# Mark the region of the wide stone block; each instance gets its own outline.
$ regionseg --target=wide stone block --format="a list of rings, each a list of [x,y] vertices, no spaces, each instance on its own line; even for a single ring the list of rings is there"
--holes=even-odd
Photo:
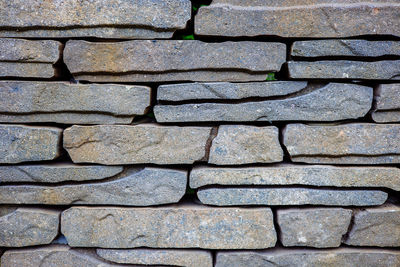
[[[392,124],[386,124],[353,123],[331,126],[327,126],[296,124],[291,124],[287,125],[284,131],[284,143],[293,161],[297,162],[318,163],[345,164],[395,164],[400,162],[400,125]]]
[[[372,117],[374,121],[379,122],[400,122],[400,83],[395,84],[380,84],[377,90],[376,103],[376,110],[372,113]]]
[[[143,115],[150,105],[150,97],[151,88],[142,86],[133,86],[109,84],[73,84],[62,82],[36,82],[14,81],[0,81],[0,121],[9,122],[53,122],[71,124],[77,123],[82,124],[94,124],[101,123],[105,124],[120,123],[130,123],[133,119],[135,115]]]
[[[5,247],[21,247],[37,245],[48,244],[54,240],[58,233],[60,212],[52,210],[33,208],[23,208],[21,207],[17,208],[2,206],[0,208],[0,246]]]
[[[146,163],[163,164],[192,164],[193,162],[202,160],[206,154],[206,145],[211,131],[211,127],[182,127],[170,126],[166,127],[149,124],[144,124],[133,126],[112,125],[88,126],[72,126],[64,131],[64,147],[68,152],[74,162],[77,163],[89,162],[110,165]]]
[[[334,206],[374,206],[383,204],[387,200],[388,194],[382,191],[374,190],[340,190],[320,189],[298,188],[206,188],[197,190],[197,196],[202,203],[208,205],[221,206],[252,205],[283,206],[281,205],[311,205]]]
[[[33,78],[52,78],[57,74],[52,65],[60,58],[62,48],[62,44],[57,41],[45,40],[35,41],[14,39],[0,38],[0,77],[10,77]],[[10,18],[10,14],[2,16],[0,20],[4,19],[9,20]],[[0,15],[3,11],[1,7],[5,2],[0,3]]]
[[[51,127],[39,127],[19,125],[0,124],[0,163],[17,163],[29,161],[34,161],[51,160],[57,158],[60,154],[60,146],[62,131],[62,129]]]
[[[23,37],[60,38],[85,37],[135,39],[162,38],[171,38],[175,30],[184,29],[191,16],[191,2],[187,0],[171,0],[161,1],[143,0],[139,1],[129,0],[109,0],[83,1],[70,0],[45,2],[38,0],[25,1],[21,0],[11,2],[5,1],[0,4],[0,36],[7,37]]]
[[[371,208],[361,210],[355,212],[353,225],[344,243],[353,246],[367,246],[390,247],[400,247],[400,207],[391,205],[385,207]]]
[[[286,247],[293,246],[303,246],[320,248],[339,247],[341,243],[342,237],[347,232],[352,216],[352,211],[339,208],[309,208],[307,209],[278,209],[277,214],[277,220],[280,230],[281,235],[280,235],[282,244]]]
[[[158,122],[180,122],[203,121],[300,121],[332,121],[363,117],[366,115],[371,108],[373,96],[373,88],[352,84],[330,83],[328,85],[297,95],[287,97],[283,99],[275,100],[251,101],[240,103],[202,103],[175,105],[156,105],[154,108],[154,113]]]
[[[290,78],[301,79],[349,79],[372,80],[400,80],[400,60],[386,60],[370,62],[339,60],[336,61],[329,60],[325,61],[317,61],[313,62],[305,61],[289,61],[288,64]]]
[[[209,208],[201,206],[184,206],[180,207],[138,208],[102,208],[74,207],[62,212],[61,231],[65,236],[70,246],[113,248],[131,248],[140,247],[163,248],[194,248],[217,249],[257,249],[273,247],[276,241],[276,234],[274,228],[272,211],[268,208],[245,209],[237,208]]]
[[[212,36],[229,36],[233,37],[248,36],[273,36],[305,38],[333,38],[366,35],[389,35],[400,36],[400,23],[398,19],[400,12],[400,6],[397,1],[389,0],[378,1],[352,0],[298,0],[290,1],[268,0],[247,1],[239,0],[214,0],[210,6],[201,7],[195,18],[195,33],[199,35]]]
[[[306,267],[313,266],[324,266],[363,267],[395,267],[400,265],[400,252],[391,250],[356,249],[354,248],[339,248],[337,249],[322,250],[310,249],[280,249],[262,252],[217,252],[216,267],[241,267],[246,266],[263,267],[286,266]]]
[[[138,249],[97,249],[97,255],[109,261],[123,264],[158,265],[166,265],[188,267],[213,267],[213,259],[210,251],[196,250],[159,249],[152,249],[140,248]]]
[[[179,201],[185,193],[187,181],[187,174],[185,171],[151,168],[146,168],[142,169],[130,169],[125,173],[110,181],[69,185],[51,186],[21,185],[0,186],[0,203],[5,204],[33,204],[56,205],[87,204],[104,205],[115,205],[146,206],[171,203],[175,203]]]
[[[261,127],[238,125],[223,125],[218,128],[218,135],[213,139],[208,162],[212,164],[223,165],[245,164],[254,163],[263,163],[278,162],[283,160],[283,151],[279,142],[279,129],[273,126]]]
[[[64,52],[64,61],[76,80],[100,81],[138,82],[181,81],[264,81],[270,71],[275,72],[280,70],[282,65],[286,60],[286,44],[278,43],[245,41],[239,42],[207,43],[195,40],[138,40],[122,42],[107,43],[73,40],[67,42]]]

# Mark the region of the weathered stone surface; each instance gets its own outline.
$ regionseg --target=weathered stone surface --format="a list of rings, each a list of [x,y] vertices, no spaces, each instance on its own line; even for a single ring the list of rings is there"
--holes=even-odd
[[[400,163],[400,125],[392,124],[378,125],[380,124],[356,123],[331,126],[324,126],[297,124],[289,124],[284,131],[284,143],[293,161],[297,162],[318,163],[349,164],[389,164]]]
[[[223,165],[245,164],[252,163],[259,163],[278,162],[283,160],[283,152],[279,142],[279,129],[273,126],[261,127],[238,125],[223,125],[219,127],[217,136],[213,139],[208,162],[212,164]]]
[[[383,84],[378,87],[376,101],[376,110],[372,113],[372,117],[374,121],[379,122],[400,122],[400,84]]]
[[[303,41],[298,41],[294,42],[291,51],[291,55],[295,57],[329,57],[336,56],[359,57],[369,57],[392,56],[400,56],[400,42],[396,41],[378,41],[356,40],[350,39],[352,40],[325,40]]]
[[[0,124],[0,163],[17,163],[31,161],[52,160],[59,156],[60,152],[59,142],[61,141],[62,129],[51,127],[38,127],[19,125],[12,125]]]
[[[310,0],[283,1],[273,0],[248,1],[226,0],[214,0],[212,5],[200,8],[195,20],[195,33],[199,35],[218,36],[248,36],[275,35],[285,37],[346,37],[364,35],[391,35],[400,36],[400,23],[398,19],[400,12],[400,6],[397,1],[353,0]]]
[[[341,243],[342,237],[347,232],[352,216],[352,211],[339,208],[311,208],[307,209],[278,209],[277,214],[277,220],[281,233],[280,238],[283,246],[303,246],[320,248],[339,247]]]
[[[373,88],[352,84],[330,83],[325,86],[307,93],[279,100],[270,100],[235,104],[215,103],[203,103],[176,105],[156,105],[154,109],[154,113],[158,122],[211,121],[284,121],[289,120],[312,121],[331,121],[362,117],[371,109],[373,94]]]
[[[18,185],[0,186],[0,203],[7,204],[35,204],[58,205],[81,204],[116,205],[146,206],[178,202],[185,193],[187,181],[187,174],[185,171],[151,168],[146,168],[142,169],[131,169],[124,173],[119,178],[104,182],[54,186]]]
[[[97,254],[101,257],[109,261],[124,264],[156,265],[156,264],[188,267],[213,267],[213,260],[210,252],[201,250],[195,250],[159,249],[144,249],[125,249],[121,250],[115,249],[97,249]]]
[[[189,0],[173,0],[161,1],[143,0],[139,1],[129,0],[112,0],[80,1],[70,0],[45,2],[37,0],[30,1],[18,0],[11,3],[5,1],[0,4],[0,36],[11,37],[45,37],[49,38],[74,37],[125,38],[171,38],[175,30],[184,29],[191,16],[191,4]]]
[[[318,165],[310,166],[282,164],[277,166],[265,167],[230,168],[196,167],[190,172],[190,188],[196,188],[208,185],[297,185],[322,186],[349,187],[384,187],[400,191],[400,169],[393,167],[339,167]]]
[[[274,229],[272,211],[268,208],[243,209],[239,208],[209,208],[201,206],[183,206],[181,207],[137,208],[100,208],[74,207],[67,210],[62,213],[61,231],[66,237],[70,246],[79,246],[113,248],[131,248],[143,246],[157,248],[197,248],[220,249],[256,249],[274,247],[276,240],[276,234]]]
[[[33,208],[15,208],[2,206],[0,209],[0,246],[7,247],[20,247],[45,244],[51,243],[58,233],[60,212],[49,210]]]
[[[290,266],[302,267],[317,266],[370,267],[395,267],[400,265],[400,252],[391,250],[353,249],[355,248],[340,248],[336,249],[322,250],[310,249],[306,250],[302,249],[281,249],[262,252],[217,252],[216,267],[241,267],[246,266],[259,267]]]
[[[343,60],[331,61],[318,61],[314,62],[304,61],[289,61],[288,64],[290,78],[313,79],[351,79],[374,80],[400,80],[400,60],[387,60],[371,62],[353,61]]]
[[[55,183],[67,181],[75,181],[98,180],[108,178],[123,172],[123,167],[119,166],[84,165],[79,165],[64,163],[60,164],[30,165],[0,166],[0,183],[12,182],[47,183]]]
[[[386,207],[372,208],[361,210],[356,212],[354,218],[354,223],[345,242],[346,244],[354,246],[368,246],[391,247],[400,247],[400,207],[392,205]]]
[[[195,40],[165,40],[157,41],[143,40],[109,43],[94,43],[83,41],[73,40],[67,42],[64,52],[64,60],[68,68],[77,80],[99,81],[140,82],[149,81],[153,82],[160,81],[240,81],[265,80],[269,71],[279,71],[286,58],[286,45],[281,43],[255,42],[248,41],[238,42],[206,43]]]
[[[275,81],[271,82],[262,82],[240,83],[219,82],[211,83],[194,83],[172,84],[168,84],[159,86],[157,92],[157,99],[163,101],[179,101],[203,99],[217,99],[221,100],[230,99],[242,99],[252,97],[268,97],[289,95],[290,94],[295,93],[307,87],[307,82],[299,81]]]
[[[197,195],[201,202],[205,204],[219,206],[252,205],[269,205],[273,206],[290,205],[312,205],[335,206],[371,206],[384,204],[388,196],[386,192],[375,190],[339,190],[319,189],[297,188],[208,188],[198,190]]]
[[[89,162],[110,165],[143,163],[170,164],[190,164],[203,158],[206,152],[206,144],[211,131],[211,127],[178,127],[174,126],[166,127],[149,124],[143,124],[134,126],[106,125],[94,126],[72,126],[64,131],[64,146],[75,163]]]
[[[53,122],[73,124],[74,123],[95,123],[99,122],[110,123],[120,123],[119,116],[126,116],[128,124],[130,123],[135,115],[141,115],[145,113],[150,103],[150,88],[142,86],[134,86],[107,84],[71,84],[63,82],[35,82],[13,81],[2,81],[0,84],[0,121],[11,122]],[[112,116],[116,116],[115,120]]]

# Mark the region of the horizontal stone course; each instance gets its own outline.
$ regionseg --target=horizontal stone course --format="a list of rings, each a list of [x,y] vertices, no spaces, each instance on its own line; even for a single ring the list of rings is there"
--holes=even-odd
[[[372,113],[372,117],[374,121],[379,122],[400,122],[400,84],[399,83],[395,84],[380,84],[377,90],[376,103],[376,110]]]

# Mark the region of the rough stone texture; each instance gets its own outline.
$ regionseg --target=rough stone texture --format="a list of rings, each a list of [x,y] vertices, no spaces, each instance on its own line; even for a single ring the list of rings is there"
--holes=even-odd
[[[45,244],[51,243],[58,234],[60,212],[49,210],[33,208],[21,208],[23,207],[15,208],[2,206],[0,209],[0,246],[7,247],[20,247]]]
[[[158,122],[211,121],[285,121],[289,120],[306,121],[331,121],[362,117],[367,114],[371,108],[373,95],[373,88],[352,84],[331,83],[323,87],[307,93],[279,100],[270,100],[235,104],[223,103],[205,103],[174,105],[156,105],[154,108],[154,113]]]
[[[64,131],[64,147],[68,152],[73,161],[76,163],[88,162],[109,165],[143,163],[166,164],[190,164],[203,158],[206,152],[206,144],[211,131],[211,127],[182,127],[170,126],[166,127],[149,124],[144,124],[135,126],[121,126],[117,125],[113,126],[102,125],[98,126],[72,126]]]
[[[187,175],[186,171],[181,171],[152,168],[146,168],[142,169],[131,169],[117,179],[109,181],[93,183],[53,186],[19,185],[0,186],[0,203],[7,204],[34,204],[57,205],[84,204],[113,205],[146,206],[178,202],[182,197],[186,191]]]
[[[157,265],[155,264],[189,267],[213,267],[213,261],[211,253],[207,251],[198,250],[194,250],[158,249],[147,249],[126,249],[122,250],[112,249],[97,249],[97,254],[101,257],[109,261],[125,264]]]
[[[38,127],[19,125],[12,125],[0,124],[0,163],[17,163],[31,161],[52,160],[59,156],[60,152],[59,142],[61,141],[62,129],[51,127]]]
[[[110,248],[131,248],[144,246],[158,248],[197,248],[220,249],[256,249],[274,247],[276,240],[276,234],[274,228],[272,211],[268,208],[245,209],[237,208],[208,208],[200,206],[184,206],[182,207],[135,208],[101,208],[73,207],[63,212],[61,222],[62,233],[66,236],[69,246],[80,246]]]
[[[64,163],[61,164],[31,165],[4,166],[0,166],[0,183],[15,182],[44,183],[55,183],[67,181],[75,181],[98,180],[108,178],[123,172],[123,167],[117,166],[84,165],[79,165]]]
[[[157,99],[161,101],[179,101],[203,99],[217,99],[221,100],[230,99],[241,99],[253,97],[266,97],[283,96],[295,93],[307,87],[307,82],[277,81],[271,82],[262,82],[240,83],[219,82],[211,83],[194,83],[172,84],[168,84],[159,86],[157,92]]]
[[[130,123],[135,115],[141,115],[145,113],[150,103],[150,93],[151,89],[149,87],[106,84],[71,84],[63,82],[56,82],[48,83],[44,82],[0,81],[0,121],[11,122],[54,122],[71,124],[76,123],[109,123],[120,122],[118,116],[127,116],[127,123]],[[114,121],[113,116],[117,116]],[[108,120],[104,120],[105,116]]]
[[[316,40],[312,41],[298,41],[294,42],[291,51],[291,55],[295,57],[326,57],[337,56],[360,57],[369,57],[392,56],[400,56],[400,42],[396,41],[378,41],[356,40]]]
[[[279,129],[273,126],[261,127],[238,125],[223,125],[219,127],[217,136],[213,139],[208,162],[212,164],[223,165],[245,164],[252,163],[259,163],[278,162],[283,160],[283,152],[279,142]]]
[[[281,249],[262,252],[217,252],[216,267],[241,267],[245,266],[260,267],[273,267],[277,266],[281,267],[288,266],[304,267],[315,266],[323,266],[364,267],[395,267],[400,265],[400,252],[391,250],[353,249],[355,248],[338,248],[340,249],[319,250],[311,249],[307,250],[301,249]]]
[[[316,165],[310,166],[281,164],[277,166],[265,167],[229,168],[195,167],[190,173],[190,188],[196,188],[208,185],[297,185],[322,186],[347,187],[383,187],[395,190],[400,192],[400,169],[393,167],[340,167]]]
[[[320,0],[272,1],[268,0],[258,1],[245,1],[229,0],[217,1],[213,0],[212,5],[200,8],[195,20],[195,33],[199,35],[218,36],[248,36],[275,35],[285,37],[317,37],[332,38],[365,35],[391,35],[400,36],[400,23],[398,19],[400,12],[400,4],[396,1],[377,1],[371,0],[367,1],[355,0],[350,1],[344,0]]]
[[[169,0],[165,1],[143,0],[138,1],[130,0],[107,0],[85,1],[66,0],[62,1],[49,1],[45,2],[37,0],[28,1],[16,0],[11,3],[4,1],[0,3],[0,36],[9,37],[41,37],[49,38],[74,37],[125,38],[129,39],[146,38],[171,38],[175,30],[184,29],[191,16],[191,4],[189,0]]]
[[[341,243],[342,237],[347,232],[352,216],[352,211],[339,208],[311,208],[307,209],[279,209],[277,212],[277,221],[281,232],[280,239],[284,247],[293,246],[303,246],[320,248],[339,247]]]
[[[400,207],[392,205],[389,206],[376,208],[370,208],[359,211],[355,213],[353,225],[345,243],[354,246],[367,246],[390,247],[400,247]]]
[[[400,83],[396,84],[383,84],[378,87],[376,101],[376,110],[372,113],[372,117],[374,121],[379,122],[400,122]]]
[[[335,206],[368,206],[381,205],[386,201],[388,194],[382,191],[372,190],[341,190],[319,189],[297,188],[207,188],[198,190],[197,195],[201,202],[208,205],[223,206],[248,205],[270,205],[274,206],[289,205],[312,205]]]
[[[353,61],[343,60],[331,61],[318,61],[314,62],[304,61],[289,61],[288,64],[290,78],[303,79],[351,79],[374,80],[400,80],[400,60],[386,60],[371,62]]]
[[[240,81],[265,80],[269,71],[279,71],[286,58],[286,45],[281,43],[255,42],[248,41],[238,42],[209,43],[193,40],[137,40],[124,42],[106,43],[92,43],[84,41],[73,40],[67,42],[64,52],[64,60],[68,68],[76,79],[94,81],[142,82],[149,81],[153,82],[162,81]]]
[[[391,164],[400,163],[400,125],[392,124],[378,125],[380,124],[356,123],[331,126],[310,126],[302,124],[291,124],[287,125],[284,131],[284,143],[293,161],[297,162],[318,163],[349,164]]]

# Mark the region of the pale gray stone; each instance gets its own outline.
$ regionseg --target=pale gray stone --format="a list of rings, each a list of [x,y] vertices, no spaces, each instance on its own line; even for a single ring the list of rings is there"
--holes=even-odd
[[[400,122],[400,84],[399,83],[395,84],[383,84],[379,85],[377,92],[376,101],[376,110],[372,113],[372,117],[374,121],[379,122]]]
[[[21,207],[17,208],[2,206],[0,208],[0,246],[5,247],[21,247],[45,244],[49,244],[54,240],[58,233],[60,212],[45,209],[31,208],[25,208]]]
[[[62,131],[62,129],[51,127],[39,127],[19,125],[14,125],[0,124],[0,163],[17,163],[29,161],[34,161],[51,160],[57,158],[60,154],[60,146]]]
[[[310,208],[306,209],[277,209],[277,221],[281,232],[280,239],[284,247],[295,246],[303,246],[320,248],[339,247],[341,243],[342,237],[347,232],[352,216],[352,211],[340,208]]]
[[[276,244],[276,234],[274,228],[272,211],[268,208],[212,208],[201,206],[188,206],[176,207],[140,208],[102,208],[74,207],[62,212],[61,230],[67,239],[70,246],[78,246],[112,248],[132,248],[136,247],[169,248],[195,248],[218,249],[258,249],[272,247]]]
[[[179,201],[185,193],[187,181],[187,172],[174,170],[151,168],[146,168],[142,169],[131,169],[117,178],[110,181],[69,185],[49,186],[27,185],[9,185],[0,187],[0,203],[5,204],[34,204],[57,205],[83,204],[112,205],[146,206],[162,204],[175,203]]]
[[[297,162],[318,163],[349,164],[395,164],[400,162],[400,125],[391,124],[350,123],[352,124],[333,125],[327,126],[296,124],[291,124],[287,125],[284,131],[284,143],[293,161]]]
[[[344,243],[354,246],[367,246],[390,247],[400,247],[400,207],[392,205],[384,207],[370,208],[357,211],[354,216],[354,222],[347,238]]]
[[[248,164],[251,163],[263,163],[278,162],[283,160],[283,151],[279,142],[279,129],[273,126],[260,127],[241,125],[223,125],[219,127],[217,136],[213,139],[208,162],[212,164],[223,165]]]
[[[335,206],[368,206],[381,205],[386,201],[388,194],[382,191],[374,190],[341,190],[319,189],[297,188],[207,188],[198,190],[197,195],[200,200],[203,204],[219,206],[254,205],[266,205],[270,206],[293,205],[312,205]]]
[[[130,82],[183,81],[237,81],[265,80],[269,72],[279,71],[286,58],[286,44],[278,43],[245,41],[239,42],[207,43],[195,40],[138,40],[122,42],[107,43],[72,40],[67,42],[64,52],[64,60],[68,68],[77,80]]]

